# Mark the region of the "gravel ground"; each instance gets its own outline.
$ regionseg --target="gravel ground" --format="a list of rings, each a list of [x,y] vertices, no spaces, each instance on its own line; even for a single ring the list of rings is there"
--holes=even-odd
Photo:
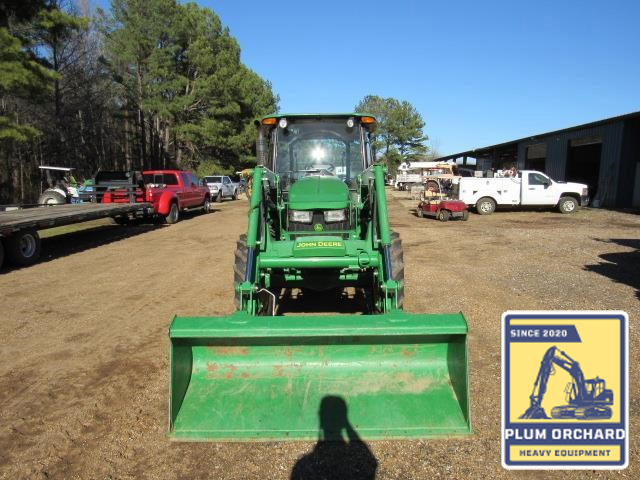
[[[233,311],[232,263],[236,237],[245,229],[246,200],[216,204],[217,210],[207,216],[191,215],[176,225],[164,227],[141,226],[124,228],[113,225],[43,240],[44,260],[35,266],[0,272],[1,321],[0,326],[0,478],[79,478],[84,479],[181,478],[289,478],[299,458],[314,458],[314,442],[237,444],[229,443],[170,443],[166,437],[167,422],[168,326],[173,315],[224,315]],[[405,308],[411,312],[463,312],[468,320],[473,433],[469,438],[420,441],[376,441],[368,444],[377,466],[376,479],[435,478],[640,478],[638,435],[630,437],[630,468],[620,472],[506,472],[500,465],[500,314],[507,309],[622,309],[630,313],[631,432],[638,432],[640,398],[634,395],[640,360],[637,320],[640,309],[640,216],[629,213],[586,209],[568,217],[552,212],[499,212],[486,218],[473,214],[468,222],[442,222],[414,217],[414,203],[396,191],[390,194],[391,223],[404,239],[406,284]]]

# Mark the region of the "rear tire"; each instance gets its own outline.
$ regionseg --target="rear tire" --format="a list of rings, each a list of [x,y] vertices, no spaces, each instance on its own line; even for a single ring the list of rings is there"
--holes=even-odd
[[[246,234],[241,234],[237,241],[234,262],[234,286],[239,283],[243,282],[245,278],[247,262],[247,254],[248,250],[246,242]],[[236,310],[240,310],[240,296],[237,290],[234,294],[234,303]]]
[[[398,292],[397,305],[399,309],[403,309],[404,291],[404,269],[403,252],[402,241],[398,232],[391,232],[391,249],[390,247],[391,255],[392,279],[403,283]]]
[[[419,218],[423,218],[424,216],[424,215],[423,211],[421,207],[418,207],[417,211],[417,215]]]
[[[125,216],[119,216],[113,217],[113,220],[119,225],[120,225],[124,226],[129,224],[129,218],[126,214]]]
[[[35,263],[38,259],[40,255],[41,245],[40,237],[35,229],[26,229],[15,233],[6,239],[7,258],[13,264],[21,266],[26,266]]]
[[[478,214],[483,215],[489,215],[495,212],[496,206],[496,202],[492,198],[488,197],[483,197],[477,201],[476,206],[476,210]]]
[[[565,197],[561,197],[558,203],[558,209],[560,213],[565,214],[574,213],[578,208],[578,203],[576,199],[572,197],[566,196]]]
[[[467,210],[465,210],[462,215],[462,220],[464,221],[468,221],[469,217],[469,211]]]
[[[66,204],[66,198],[58,192],[54,191],[45,191],[39,196],[38,203],[42,205],[53,205]]]
[[[232,200],[236,200],[238,199],[238,195],[237,190],[234,190],[232,197]]]
[[[2,239],[0,239],[0,270],[2,266],[4,259],[4,245]]]
[[[179,220],[179,209],[178,205],[174,201],[171,205],[169,213],[165,218],[166,223],[169,224],[174,224],[178,222]]]

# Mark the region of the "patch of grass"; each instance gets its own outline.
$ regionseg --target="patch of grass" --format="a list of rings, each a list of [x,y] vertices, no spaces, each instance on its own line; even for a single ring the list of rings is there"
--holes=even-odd
[[[116,225],[112,218],[104,218],[95,220],[89,221],[57,227],[41,230],[38,232],[41,238],[48,238],[60,235],[102,227],[110,225]]]

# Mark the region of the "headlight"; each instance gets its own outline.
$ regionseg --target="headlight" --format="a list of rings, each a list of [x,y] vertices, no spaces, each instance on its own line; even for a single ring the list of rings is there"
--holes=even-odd
[[[312,220],[313,212],[311,211],[289,210],[289,219],[291,222],[311,224]]]
[[[588,188],[583,188],[582,192],[582,196],[586,197],[587,195],[588,197]]]
[[[340,222],[345,221],[346,216],[345,215],[345,210],[326,210],[328,211],[324,211],[324,216],[325,222],[329,223],[334,222]]]
[[[216,191],[220,188],[217,186],[209,186],[210,191]]]

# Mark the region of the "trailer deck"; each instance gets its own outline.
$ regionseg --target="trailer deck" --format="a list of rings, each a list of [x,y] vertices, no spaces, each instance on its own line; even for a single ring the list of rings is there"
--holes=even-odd
[[[153,206],[149,203],[80,203],[48,206],[29,206],[9,207],[4,211],[0,211],[0,267],[2,265],[6,251],[8,259],[17,265],[28,265],[36,262],[40,255],[40,239],[37,231],[44,229],[110,217],[153,216]]]
[[[152,205],[148,203],[104,204],[92,203],[53,205],[44,207],[24,208],[0,212],[0,235],[10,235],[15,232],[27,228],[33,228],[38,230],[87,221],[127,214],[147,210],[152,211]]]

